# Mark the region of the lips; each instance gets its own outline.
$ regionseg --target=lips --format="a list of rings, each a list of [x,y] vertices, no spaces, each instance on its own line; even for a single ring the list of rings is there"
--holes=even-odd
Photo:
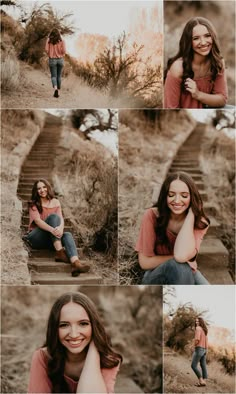
[[[67,341],[71,348],[72,347],[79,347],[84,340],[85,339],[81,339],[71,340],[72,339],[68,340]]]

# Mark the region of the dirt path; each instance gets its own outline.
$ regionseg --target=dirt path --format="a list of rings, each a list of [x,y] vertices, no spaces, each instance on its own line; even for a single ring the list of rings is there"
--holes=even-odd
[[[21,80],[20,87],[14,91],[2,92],[2,108],[84,108],[101,108],[134,107],[135,103],[130,100],[113,99],[107,95],[100,92],[99,91],[88,86],[81,80],[73,74],[70,74],[69,76],[62,79],[62,88],[59,98],[54,98],[51,83],[49,70],[45,72],[39,69],[34,68],[22,62],[20,63],[21,75]]]
[[[199,388],[194,385],[198,382],[197,378],[191,368],[191,357],[187,358],[187,356],[180,355],[169,348],[165,348],[164,353],[164,392],[169,393],[234,393],[234,389],[233,376],[231,377],[224,374],[220,369],[221,368],[216,368],[216,362],[207,365],[209,379],[207,381],[207,386]]]
[[[170,173],[181,171],[187,172],[194,180],[197,186],[203,202],[204,211],[210,220],[210,226],[204,239],[201,245],[197,260],[199,268],[202,273],[211,284],[233,284],[233,281],[229,273],[229,254],[219,237],[219,232],[220,224],[215,218],[218,208],[214,206],[208,199],[203,179],[203,174],[200,167],[199,159],[199,155],[201,151],[201,145],[203,141],[206,128],[204,124],[198,123],[193,131],[178,151],[170,167],[169,172]]]

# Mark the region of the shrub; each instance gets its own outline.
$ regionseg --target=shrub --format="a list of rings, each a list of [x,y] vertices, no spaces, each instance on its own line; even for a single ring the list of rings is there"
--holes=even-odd
[[[2,58],[1,73],[1,88],[4,90],[13,90],[18,88],[20,81],[20,70],[19,63],[15,56],[13,55],[7,54],[3,60]]]

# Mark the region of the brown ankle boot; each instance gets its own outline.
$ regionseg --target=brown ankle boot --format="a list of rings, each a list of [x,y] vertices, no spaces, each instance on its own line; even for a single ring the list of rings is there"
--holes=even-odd
[[[70,261],[67,256],[65,251],[63,247],[61,250],[56,251],[55,260],[57,262],[71,263],[70,262]]]
[[[79,276],[80,273],[84,273],[89,271],[90,270],[90,266],[88,264],[84,263],[82,263],[78,260],[77,260],[73,263],[71,263],[71,275],[74,277]]]

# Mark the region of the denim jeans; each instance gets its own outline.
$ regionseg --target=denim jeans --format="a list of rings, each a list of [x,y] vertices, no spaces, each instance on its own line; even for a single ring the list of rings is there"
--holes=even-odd
[[[54,249],[53,243],[57,240],[61,240],[62,244],[65,248],[66,253],[69,258],[73,256],[78,256],[76,246],[72,234],[69,232],[64,232],[62,237],[60,238],[55,237],[54,235],[38,227],[32,230],[22,238],[30,244],[33,249]],[[51,214],[46,218],[45,222],[54,228],[60,225],[62,219],[56,214]]]
[[[194,285],[209,284],[202,274],[198,271],[194,274],[188,263],[179,263],[174,259],[170,259],[159,266],[152,270],[148,270],[146,271],[142,280],[142,284],[148,285],[149,284],[172,285],[180,284],[183,285]]]
[[[59,90],[61,87],[61,77],[62,71],[64,64],[64,59],[62,58],[49,58],[49,69],[50,67],[52,85],[53,87],[57,87]]]
[[[203,379],[207,379],[207,375],[206,358],[206,349],[202,347],[196,347],[194,352],[193,354],[191,367],[195,373],[198,378],[198,379],[202,377]],[[200,371],[197,366],[198,366],[199,361],[201,366],[202,374]]]

